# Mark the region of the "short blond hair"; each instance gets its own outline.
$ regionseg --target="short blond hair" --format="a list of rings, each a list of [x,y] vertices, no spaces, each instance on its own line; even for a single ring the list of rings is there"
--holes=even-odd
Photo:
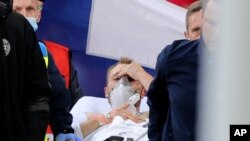
[[[185,22],[186,22],[186,29],[188,32],[189,24],[189,17],[195,13],[200,11],[201,9],[202,11],[202,2],[199,0],[195,2],[190,5],[187,10]]]

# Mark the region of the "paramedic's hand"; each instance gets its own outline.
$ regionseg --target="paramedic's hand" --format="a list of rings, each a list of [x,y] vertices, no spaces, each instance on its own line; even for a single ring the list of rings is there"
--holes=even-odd
[[[131,64],[124,65],[124,67],[120,69],[115,71],[113,76],[112,77],[113,79],[117,79],[123,77],[121,76],[127,75],[131,77],[132,79],[140,81],[145,89],[148,90],[150,84],[153,79],[153,78],[150,74],[146,72],[140,64],[136,62],[132,62]]]
[[[56,141],[81,141],[81,139],[74,134],[72,133],[65,133],[67,134],[63,133],[59,133],[56,137]]]
[[[116,116],[118,115],[119,116],[123,117],[125,119],[129,119],[137,123],[140,122],[139,116],[135,114],[130,110],[129,109],[129,105],[130,104],[126,103],[125,104],[117,108],[112,110],[110,113],[112,119]]]
[[[135,80],[140,80],[141,74],[144,74],[145,72],[145,71],[140,64],[136,63],[137,62],[133,62],[130,64],[126,65],[121,69],[114,73],[115,75],[112,77],[116,78],[120,78],[125,75],[127,75],[134,79]]]

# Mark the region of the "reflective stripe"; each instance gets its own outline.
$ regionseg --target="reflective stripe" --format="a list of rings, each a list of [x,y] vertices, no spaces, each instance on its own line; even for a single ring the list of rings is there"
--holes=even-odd
[[[40,42],[39,43],[38,41],[39,45],[40,48],[45,62],[46,68],[48,68],[48,64],[49,62],[47,49],[44,43]]]
[[[45,62],[46,68],[48,68],[48,55],[47,57],[43,57]]]

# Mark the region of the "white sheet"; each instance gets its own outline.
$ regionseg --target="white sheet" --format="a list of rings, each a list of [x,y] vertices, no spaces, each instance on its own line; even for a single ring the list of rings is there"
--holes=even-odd
[[[124,140],[127,140],[127,138],[133,138],[134,140],[135,141],[148,141],[147,132],[147,126],[146,127],[143,125],[147,125],[148,122],[148,121],[146,122],[137,124],[130,120],[125,120],[121,117],[120,116],[116,116],[111,124],[105,126],[101,128],[95,132],[89,135],[85,140],[86,141],[102,141],[110,137],[111,136],[117,136],[124,137]]]
[[[75,134],[82,138],[83,138],[80,127],[80,123],[84,122],[88,119],[87,118],[85,114],[87,112],[91,112],[96,113],[105,114],[111,111],[111,108],[107,98],[103,98],[90,96],[85,96],[78,100],[78,101],[72,109],[70,113],[72,114],[73,118],[72,127],[74,128],[75,132]],[[141,106],[140,111],[141,112],[149,111],[149,108],[147,104],[146,105],[147,97],[144,97],[141,102]]]

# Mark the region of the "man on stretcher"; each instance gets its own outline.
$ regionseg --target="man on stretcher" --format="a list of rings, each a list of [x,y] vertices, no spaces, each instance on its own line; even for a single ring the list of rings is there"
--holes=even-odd
[[[78,135],[85,140],[105,140],[111,136],[115,136],[122,137],[125,139],[132,138],[136,140],[140,138],[147,133],[147,127],[144,125],[147,125],[148,112],[141,113],[139,112],[141,103],[141,100],[144,96],[146,91],[142,84],[138,81],[133,79],[128,76],[123,76],[119,78],[114,77],[115,73],[126,66],[134,61],[128,58],[120,58],[119,62],[109,67],[107,73],[107,86],[104,88],[105,96],[108,100],[110,109],[107,113],[101,113],[93,112],[89,112],[85,110],[85,113],[74,114],[74,110],[82,108],[86,108],[86,106],[79,107],[81,100],[77,101],[80,103],[75,105],[72,110],[73,119],[73,123],[72,125]],[[98,103],[91,103],[94,104],[98,107]],[[105,109],[105,106],[102,107]],[[79,118],[84,117],[86,118]]]

